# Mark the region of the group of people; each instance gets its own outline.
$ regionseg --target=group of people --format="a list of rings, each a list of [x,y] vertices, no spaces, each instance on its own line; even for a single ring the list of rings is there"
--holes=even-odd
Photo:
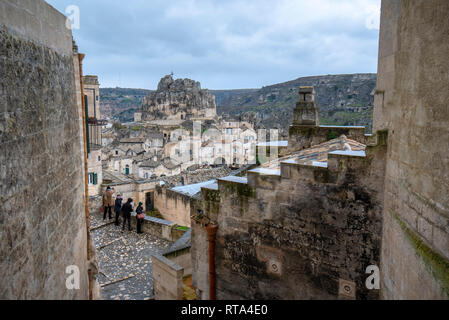
[[[115,189],[108,186],[103,196],[103,220],[106,220],[107,215],[109,215],[109,220],[113,220],[112,213],[112,208],[114,208],[115,214],[115,225],[118,226],[120,225],[120,214],[123,218],[122,233],[125,229],[126,223],[128,223],[128,230],[132,232],[131,223],[131,217],[133,210],[133,199],[129,198],[126,203],[123,204],[123,199],[120,194],[117,194],[117,197],[114,197]],[[136,209],[137,229],[138,234],[144,233],[142,231],[142,226],[145,216],[143,208],[143,204],[144,203],[140,202]]]

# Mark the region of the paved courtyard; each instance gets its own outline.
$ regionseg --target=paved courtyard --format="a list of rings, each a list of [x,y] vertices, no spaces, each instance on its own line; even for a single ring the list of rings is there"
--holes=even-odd
[[[121,227],[117,227],[113,224],[108,224],[109,220],[104,221],[97,212],[96,213],[91,215],[91,234],[97,248],[99,267],[99,282],[102,287],[102,296],[103,300],[144,300],[153,298],[153,287],[151,257],[152,254],[161,253],[168,249],[173,243],[147,234],[137,234],[135,230],[130,232],[126,229],[122,234]]]

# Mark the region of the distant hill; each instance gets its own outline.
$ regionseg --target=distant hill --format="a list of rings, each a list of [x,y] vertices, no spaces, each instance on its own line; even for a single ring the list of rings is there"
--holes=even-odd
[[[293,111],[298,99],[298,90],[300,86],[314,86],[317,94],[317,100],[320,111],[320,124],[337,125],[365,125],[370,132],[372,127],[372,116],[377,76],[376,74],[348,74],[346,75],[330,75],[306,77],[257,89],[219,90],[209,90],[216,96],[217,114],[229,117],[250,121],[256,124],[256,128],[278,128],[284,136],[288,136],[288,128],[292,121]],[[153,91],[142,89],[110,88],[101,88],[102,114],[110,117],[119,119],[123,122],[132,121],[134,112],[140,110],[143,98]]]
[[[140,110],[143,98],[149,94],[152,90],[140,89],[118,88],[100,88],[101,110],[102,117],[108,117],[114,119],[119,119],[123,123],[133,121],[135,111]]]
[[[288,128],[292,121],[293,111],[299,96],[298,92],[299,86],[314,86],[317,96],[317,102],[320,109],[320,124],[337,125],[364,125],[370,132],[372,127],[372,116],[374,100],[374,93],[376,86],[377,74],[349,74],[347,75],[332,75],[305,77],[294,80],[257,89],[227,90],[211,90],[216,97],[218,114],[224,114],[234,118],[242,117],[242,119],[255,122],[257,127],[274,128],[279,128],[286,137],[288,133]]]

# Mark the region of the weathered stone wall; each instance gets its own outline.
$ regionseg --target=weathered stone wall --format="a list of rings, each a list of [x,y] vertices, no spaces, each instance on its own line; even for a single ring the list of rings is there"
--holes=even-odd
[[[382,4],[382,18],[380,40],[378,86],[375,101],[374,126],[379,129],[389,129],[389,136],[385,190],[384,223],[381,272],[382,278],[382,297],[386,299],[434,299],[449,298],[449,165],[449,92],[447,86],[449,79],[448,67],[449,61],[449,2],[445,0],[418,0],[414,1],[384,0]]]
[[[191,249],[190,249],[192,264],[192,282],[199,300],[209,300],[209,248],[208,235],[203,222],[193,219],[191,221]],[[208,201],[204,201],[193,199],[191,201],[191,211],[192,215],[198,214],[198,210],[203,210]]]
[[[87,248],[84,197],[84,183],[79,111],[77,107],[74,63],[71,31],[65,27],[66,18],[42,0],[23,1],[8,0],[0,2],[0,114],[0,213],[0,252],[1,262],[0,299],[88,299]],[[75,265],[80,269],[80,290],[67,290],[66,285],[66,266]]]
[[[155,194],[155,208],[160,212],[164,219],[168,220],[177,224],[181,226],[191,227],[190,216],[190,197],[162,187],[157,186]]]
[[[183,279],[184,269],[180,266],[166,258],[160,255],[151,256],[153,278],[154,284],[154,294],[155,300],[182,300],[183,294]]]
[[[144,220],[142,226],[142,231],[145,233],[150,234],[163,239],[174,242],[178,240],[183,236],[186,231],[177,229],[177,225],[171,222],[147,216]],[[136,231],[137,222],[136,213],[133,213],[131,219],[131,225]]]
[[[367,290],[365,283],[367,277],[366,268],[371,265],[379,265],[382,224],[382,206],[383,198],[382,187],[384,179],[385,132],[375,137],[379,144],[368,147],[366,157],[329,155],[329,167],[325,168],[283,163],[281,167],[281,175],[262,175],[249,171],[248,180],[236,178],[219,180],[219,191],[203,188],[201,208],[208,219],[192,218],[192,258],[194,270],[193,278],[196,286],[205,284],[201,274],[196,269],[207,270],[206,254],[199,252],[198,242],[202,236],[201,249],[206,252],[207,241],[201,225],[209,219],[217,223],[218,227],[216,247],[216,286],[218,299],[344,299],[352,296],[340,294],[344,283],[353,284],[352,299],[379,299],[379,290]],[[197,206],[192,206],[193,210],[198,210]]]
[[[191,257],[190,248],[186,248],[181,250],[180,250],[167,254],[163,254],[166,258],[180,266],[184,269],[183,276],[184,277],[192,275],[192,261]]]

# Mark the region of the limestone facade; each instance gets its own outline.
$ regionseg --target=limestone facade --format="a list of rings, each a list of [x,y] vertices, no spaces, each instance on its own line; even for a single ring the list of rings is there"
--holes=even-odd
[[[383,131],[373,136],[366,136],[351,128],[337,127],[332,130],[349,134],[356,138],[363,137],[366,147],[356,141],[335,139],[308,152],[307,147],[330,139],[322,133],[320,137],[301,135],[300,139],[294,136],[297,131],[305,129],[320,133],[319,123],[293,121],[291,141],[303,143],[297,146],[297,152],[290,159],[281,159],[274,164],[248,171],[247,177],[231,177],[218,179],[218,187],[202,187],[202,199],[193,199],[191,205],[193,282],[198,296],[204,299],[208,298],[208,275],[203,274],[208,268],[207,240],[205,226],[210,223],[218,225],[215,254],[217,299],[379,299],[379,290],[369,290],[366,286],[366,267],[380,264],[383,195],[382,190],[386,149],[386,135]],[[300,92],[307,91],[309,101],[314,101],[313,88],[301,88]],[[349,293],[345,293],[344,288],[350,288]]]
[[[383,216],[384,222],[381,267],[382,285],[382,299],[449,299],[449,171],[449,92],[447,88],[449,81],[448,65],[449,61],[449,2],[445,0],[392,1],[384,0],[382,4],[382,13],[380,39],[378,83],[375,99],[374,128],[389,131],[386,177],[385,182],[385,202]]]
[[[81,114],[78,103],[77,90],[80,81],[78,55],[72,44],[72,33],[66,26],[66,17],[42,0],[24,1],[8,0],[0,2],[0,80],[0,103],[4,109],[0,115],[1,164],[0,191],[0,210],[1,214],[0,231],[0,268],[2,275],[0,282],[0,299],[89,299],[89,291],[84,181],[83,144]],[[79,289],[69,289],[65,283],[69,276],[66,272],[68,266],[77,266],[80,274]]]

